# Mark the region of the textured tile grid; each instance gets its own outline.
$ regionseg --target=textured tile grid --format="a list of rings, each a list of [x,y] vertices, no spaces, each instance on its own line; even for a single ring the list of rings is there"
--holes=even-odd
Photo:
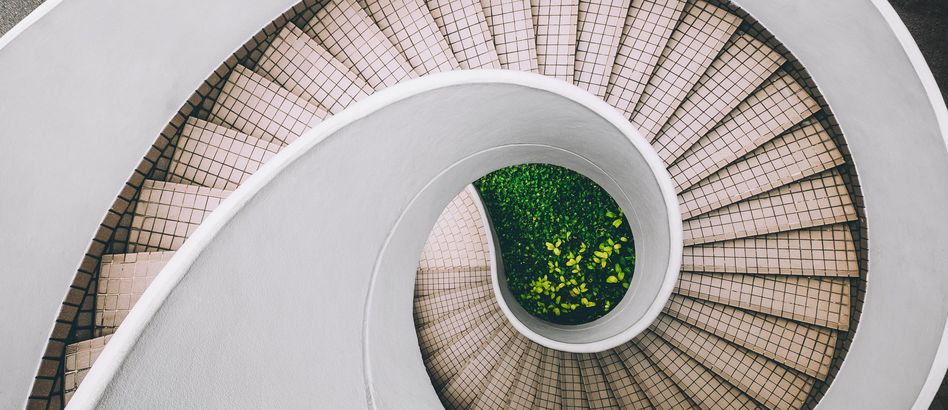
[[[543,376],[540,369],[541,363],[541,358],[544,354],[545,348],[528,340],[526,342],[527,346],[519,364],[521,368],[514,386],[510,393],[509,406],[514,409],[533,409],[540,387],[540,380]]]
[[[585,392],[585,388],[579,363],[574,353],[559,351],[559,388],[563,408],[589,408],[589,404]]]
[[[572,83],[574,74],[579,0],[531,0],[531,6],[536,39],[536,45],[539,73],[548,76]]]
[[[425,358],[426,367],[436,390],[443,388],[453,378],[468,364],[472,356],[484,347],[485,341],[490,340],[500,329],[502,325],[506,324],[506,319],[496,307],[481,319],[478,325],[464,332],[461,336],[448,346],[433,353]]]
[[[489,284],[482,284],[470,288],[462,287],[457,289],[420,297],[415,297],[414,304],[414,318],[416,326],[423,326],[435,322],[440,319],[445,315],[452,313],[464,308],[470,303],[476,302],[485,299],[493,299],[493,290]]]
[[[381,31],[386,35],[397,50],[404,56],[416,74],[422,75],[453,70],[459,66],[458,62],[446,40],[436,24],[423,0],[364,0],[364,8],[373,19]]]
[[[529,342],[525,337],[514,331],[511,339],[501,353],[496,354],[500,357],[499,362],[492,372],[487,376],[486,385],[477,397],[471,408],[478,409],[496,409],[508,406],[516,383],[518,384],[520,373],[530,365],[524,361],[523,356]]]
[[[601,98],[605,96],[622,33],[623,28],[631,0],[580,0],[578,11],[576,57],[574,79],[576,85]]]
[[[95,337],[113,334],[131,310],[147,287],[171,257],[174,252],[152,252],[150,253],[134,253],[103,256],[100,267],[97,287],[95,319]]]
[[[486,19],[483,9],[479,0],[427,0],[427,4],[433,18],[450,45],[461,68],[466,69],[500,69],[500,63]]]
[[[68,402],[71,397],[95,362],[110,339],[112,335],[107,335],[72,344],[66,347],[64,361],[64,383],[65,401]]]
[[[596,354],[588,353],[574,355],[580,367],[580,380],[585,392],[588,408],[595,409],[611,409],[616,408],[620,405],[616,400],[612,392],[612,388],[609,382],[604,375],[604,370],[601,366]]]
[[[466,309],[461,309],[437,322],[417,328],[417,334],[423,358],[427,361],[440,350],[450,346],[472,329],[474,329],[487,319],[491,315],[496,313],[497,309],[495,300],[485,299],[481,301],[469,304]]]
[[[672,410],[694,408],[691,402],[676,384],[658,368],[652,362],[633,341],[613,349],[624,363],[630,374],[641,388],[654,408],[662,410]]]
[[[491,337],[483,339],[486,341],[478,351],[467,362],[462,370],[452,378],[441,392],[442,398],[453,408],[470,408],[477,399],[485,393],[486,384],[495,370],[499,366],[508,346],[519,333],[509,324],[502,314],[498,319],[497,328]]]
[[[537,395],[533,407],[537,409],[553,410],[562,408],[563,400],[561,393],[559,369],[561,365],[560,362],[559,352],[545,347],[540,346],[540,367],[538,372]]]
[[[536,40],[532,15],[530,0],[481,0],[486,21],[491,32],[501,68],[520,71],[538,72]]]
[[[229,195],[230,191],[207,188],[191,185],[149,180],[143,186],[134,213],[127,252],[143,252],[177,250],[211,211],[219,205],[221,201]]]
[[[614,350],[608,350],[603,352],[599,352],[595,354],[598,361],[599,368],[603,374],[617,403],[616,407],[627,409],[649,409],[654,407],[649,401],[647,397]]]

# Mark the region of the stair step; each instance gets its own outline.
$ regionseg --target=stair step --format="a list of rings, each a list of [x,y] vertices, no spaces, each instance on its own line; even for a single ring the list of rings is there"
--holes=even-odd
[[[444,36],[439,29],[426,5],[423,0],[362,0],[363,7],[382,32],[405,58],[416,74],[422,75],[454,70],[459,64]]]
[[[501,364],[504,355],[514,338],[519,333],[509,325],[506,318],[500,317],[498,321],[498,327],[490,338],[485,338],[481,347],[456,375],[454,375],[442,390],[442,395],[447,398],[448,404],[454,408],[471,408],[475,401],[482,396],[487,388],[487,382]],[[497,403],[499,407],[503,403]]]
[[[739,34],[732,38],[704,75],[700,78],[692,91],[655,135],[645,135],[651,142],[659,156],[667,165],[672,163],[775,72],[786,61],[781,55],[760,41],[747,34]]]
[[[754,313],[722,304],[693,299],[678,295],[672,295],[664,311],[669,315],[785,365],[802,373],[821,380],[827,377],[834,354],[837,340],[837,333],[830,329],[807,325],[775,316]]]
[[[538,72],[536,42],[530,0],[481,0],[486,22],[492,35],[501,68],[511,70]]]
[[[64,377],[63,381],[64,401],[68,403],[75,391],[83,380],[111,337],[111,335],[108,335],[72,344],[66,346],[65,352],[63,373]]]
[[[490,374],[485,376],[486,382],[483,393],[477,396],[471,408],[481,410],[498,409],[508,405],[515,386],[521,380],[520,376],[522,371],[531,365],[522,359],[529,343],[533,343],[515,331],[510,341],[501,352],[496,354],[500,357],[498,364]]]
[[[767,234],[791,230],[852,221],[857,219],[856,211],[844,182],[838,171],[834,169],[719,209],[683,222],[684,242],[686,246]]]
[[[185,184],[151,180],[146,180],[140,191],[133,215],[129,236],[128,253],[177,250],[206,217],[229,195],[230,191]]]
[[[479,268],[435,268],[419,269],[416,276],[415,291],[415,296],[417,297],[437,295],[449,291],[472,288],[490,284],[491,272],[489,268],[485,267]]]
[[[682,270],[706,272],[764,274],[771,275],[833,276],[855,277],[859,275],[858,261],[854,241],[849,228],[843,224],[836,224],[807,229],[788,231],[759,236],[685,247],[682,259]]]
[[[606,101],[629,118],[633,116],[638,102],[660,57],[678,22],[686,4],[686,0],[634,0],[629,8],[614,65],[611,72],[606,97]]]
[[[182,130],[175,148],[167,178],[169,182],[184,183],[225,190],[234,190],[266,162],[280,151],[280,144],[265,141],[230,128],[190,117]]]
[[[540,74],[560,79],[573,84],[574,72],[579,0],[531,0],[531,8],[535,32],[538,68]]]
[[[490,284],[481,284],[468,288],[461,288],[447,291],[433,295],[423,296],[416,296],[414,304],[414,315],[416,327],[425,325],[436,321],[448,314],[455,312],[460,309],[466,308],[467,304],[486,299],[493,299],[493,290]]]
[[[589,409],[614,409],[620,406],[613,394],[611,387],[604,374],[596,355],[591,353],[575,354],[579,364],[582,384],[584,389]]]
[[[376,91],[416,76],[411,66],[365,12],[352,0],[330,0],[308,23],[303,30],[321,44],[337,59],[353,72],[357,73]]]
[[[706,135],[702,137],[668,168],[678,192],[682,192],[708,176],[774,138],[815,113],[819,108],[819,104],[788,74],[779,71],[757,91],[725,117],[717,126]]]
[[[574,353],[566,352],[559,352],[559,389],[562,396],[562,408],[580,408],[585,409],[590,408],[586,395],[584,383],[579,363]]]
[[[628,14],[631,0],[580,0],[578,10],[576,57],[574,79],[576,85],[601,98],[605,97],[612,69],[614,65],[626,18]]]
[[[845,161],[843,155],[837,148],[830,135],[819,121],[807,120],[798,127],[764,144],[735,162],[720,170],[678,196],[683,219],[688,219],[830,169],[842,165]]]
[[[688,324],[676,320],[663,314],[650,328],[658,336],[753,399],[769,408],[802,408],[815,381],[779,365],[775,362],[755,353],[739,347],[707,332],[699,330]]]
[[[702,0],[698,0],[685,12],[680,23],[671,37],[655,69],[644,90],[632,120],[649,142],[656,134],[692,89],[737,28],[740,22],[740,18]]]
[[[441,321],[417,328],[419,343],[423,356],[430,357],[439,351],[449,346],[470,330],[477,326],[486,319],[489,315],[498,310],[495,302],[488,299],[469,304],[466,309],[462,309],[446,317]]]
[[[696,361],[660,338],[652,330],[648,330],[636,339],[643,352],[653,359],[654,363],[702,409],[757,409],[756,405],[752,399],[720,377],[702,366]]]
[[[612,350],[596,353],[596,357],[599,363],[599,366],[607,382],[609,388],[617,403],[617,407],[625,409],[645,409],[654,407],[628,370],[618,355]]]
[[[647,397],[653,408],[663,410],[676,410],[694,407],[676,383],[651,362],[634,342],[630,342],[615,349],[617,354],[623,362],[628,370]]]
[[[113,334],[127,316],[130,310],[137,302],[145,290],[175,252],[155,252],[103,255],[100,263],[96,289],[95,330],[96,337]]]
[[[540,364],[538,372],[537,395],[533,407],[537,409],[552,410],[559,410],[563,401],[559,378],[560,359],[559,352],[545,347],[541,347]]]
[[[435,22],[445,36],[452,49],[461,69],[500,69],[500,63],[486,19],[483,9],[479,0],[427,0],[427,5]]]
[[[797,321],[844,331],[848,331],[850,318],[850,299],[851,285],[849,280],[840,279],[778,276],[760,276],[739,274],[681,272],[675,293],[693,298],[705,300]]]
[[[237,66],[229,76],[211,112],[212,120],[216,119],[244,133],[268,142],[276,142],[284,145],[288,144],[330,115],[323,107],[314,105],[279,85],[242,66]]]
[[[434,388],[439,390],[446,386],[448,382],[460,372],[476,352],[483,348],[485,341],[490,339],[507,321],[499,309],[494,309],[485,315],[477,325],[462,333],[460,337],[448,345],[427,357],[426,363]]]
[[[337,114],[351,104],[371,94],[373,88],[294,24],[288,24],[273,41],[261,57],[256,67],[256,71],[314,105],[322,106],[331,113]]]
[[[539,390],[540,368],[541,358],[546,349],[540,345],[531,341],[527,341],[527,346],[519,364],[520,370],[516,379],[516,383],[510,393],[509,407],[517,409],[531,409],[536,401]]]

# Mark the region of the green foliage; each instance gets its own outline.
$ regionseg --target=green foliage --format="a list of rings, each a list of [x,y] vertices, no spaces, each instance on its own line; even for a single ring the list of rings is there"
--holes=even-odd
[[[568,169],[546,164],[526,164],[501,169],[485,176],[474,183],[483,198],[498,236],[509,289],[525,309],[538,317],[558,324],[575,324],[586,323],[603,316],[621,300],[629,286],[635,262],[633,238],[623,214],[611,196],[591,180]]]

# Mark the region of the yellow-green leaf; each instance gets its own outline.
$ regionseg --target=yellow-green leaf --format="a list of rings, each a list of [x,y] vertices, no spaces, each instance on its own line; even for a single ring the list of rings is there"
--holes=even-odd
[[[614,276],[609,276],[606,280],[607,283],[617,283],[618,281],[618,279]]]

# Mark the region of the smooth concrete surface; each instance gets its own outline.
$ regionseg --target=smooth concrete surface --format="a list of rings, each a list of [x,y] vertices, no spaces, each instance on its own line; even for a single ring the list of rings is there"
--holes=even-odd
[[[0,195],[2,201],[0,245],[0,326],[7,330],[0,351],[0,408],[21,408],[26,401],[60,306],[95,232],[122,187],[165,125],[191,94],[232,53],[267,24],[294,4],[296,0],[246,1],[218,0],[197,1],[49,1],[30,17],[32,24],[22,26],[0,39]]]

